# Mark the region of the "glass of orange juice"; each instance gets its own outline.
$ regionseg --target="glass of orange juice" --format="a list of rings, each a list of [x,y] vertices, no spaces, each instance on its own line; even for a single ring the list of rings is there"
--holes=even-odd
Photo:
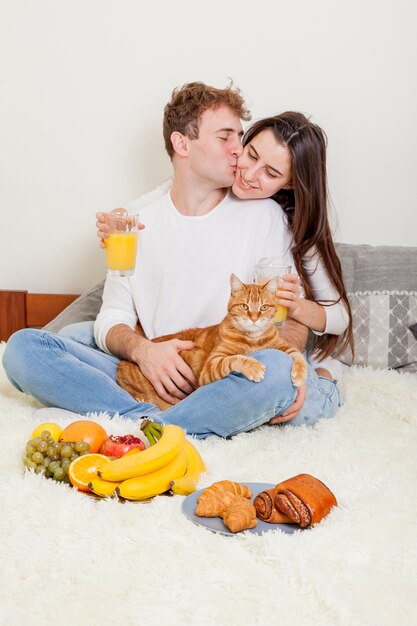
[[[109,236],[104,240],[105,246],[107,267],[109,275],[122,276],[129,276],[133,274],[135,270],[138,237],[139,215],[138,213],[131,214],[124,210],[116,210],[106,214],[106,222],[109,227]]]
[[[292,269],[292,265],[283,265],[281,258],[265,257],[258,262],[255,267],[255,279],[257,283],[267,282],[269,280],[275,277],[280,278],[285,275],[291,273]],[[275,325],[279,327],[283,327],[287,318],[287,307],[282,305],[277,305],[276,312],[274,318]]]

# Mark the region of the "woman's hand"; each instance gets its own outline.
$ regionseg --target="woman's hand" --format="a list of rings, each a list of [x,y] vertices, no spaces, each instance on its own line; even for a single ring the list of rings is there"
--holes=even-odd
[[[100,247],[105,248],[104,240],[109,236],[109,227],[106,221],[106,215],[109,215],[109,213],[103,212],[97,212],[96,215],[96,219],[97,235],[100,239]],[[128,215],[128,211],[123,208],[118,208],[111,211],[110,213],[115,213],[120,216],[124,217]],[[138,229],[141,230],[145,228],[144,224],[138,223]]]
[[[276,304],[284,306],[288,308],[288,312],[290,316],[298,309],[301,295],[301,288],[299,284],[298,276],[295,274],[288,274],[281,277],[278,281],[278,287],[276,293]]]

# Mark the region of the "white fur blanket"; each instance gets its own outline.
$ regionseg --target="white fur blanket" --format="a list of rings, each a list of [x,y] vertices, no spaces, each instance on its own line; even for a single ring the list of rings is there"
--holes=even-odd
[[[22,453],[34,425],[32,414],[38,403],[13,390],[0,370],[1,484],[0,623],[7,626],[26,625],[145,625],[247,626],[279,624],[404,626],[416,623],[417,491],[417,375],[354,368],[343,380],[346,403],[332,420],[319,422],[314,428],[264,427],[227,441],[214,438],[196,443],[209,469],[200,482],[200,488],[220,479],[276,483],[301,472],[311,473],[327,484],[335,494],[340,505],[316,528],[287,535],[279,531],[226,537],[192,524],[181,512],[182,497],[157,497],[149,504],[96,501],[64,485],[22,471]],[[133,432],[136,425],[104,416],[99,419],[110,433]]]

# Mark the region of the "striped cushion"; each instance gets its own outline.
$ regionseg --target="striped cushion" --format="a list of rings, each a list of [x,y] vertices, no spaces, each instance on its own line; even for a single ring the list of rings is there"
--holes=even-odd
[[[417,341],[409,327],[417,321],[417,292],[413,291],[361,291],[347,294],[352,308],[353,320],[353,330],[355,345],[354,365],[371,366],[375,368],[397,368],[417,364]],[[352,364],[351,351],[346,351],[340,359],[343,363]]]

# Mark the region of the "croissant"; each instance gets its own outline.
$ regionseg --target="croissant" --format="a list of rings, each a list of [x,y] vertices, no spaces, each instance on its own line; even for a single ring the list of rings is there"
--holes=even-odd
[[[201,493],[197,500],[197,506],[194,513],[199,516],[210,517],[222,517],[226,508],[237,496],[230,492],[220,491],[213,487],[213,485]]]
[[[277,509],[274,503],[275,492],[275,488],[262,491],[255,497],[253,502],[256,512],[258,518],[267,523],[294,523],[289,517]]]
[[[256,512],[255,508],[251,502],[242,496],[236,496],[225,510],[223,517],[224,524],[234,533],[255,527],[258,523],[256,516]]]
[[[334,495],[327,486],[318,479],[308,474],[300,474],[296,476],[276,485],[274,503],[276,508],[288,516],[294,522],[298,524],[303,528],[313,526],[321,521],[329,512],[333,506],[337,506],[337,501]]]
[[[219,481],[212,484],[208,489],[214,489],[225,492],[230,492],[238,496],[242,496],[245,498],[251,498],[252,494],[251,490],[245,485],[233,481],[227,480],[222,480],[224,481]]]

